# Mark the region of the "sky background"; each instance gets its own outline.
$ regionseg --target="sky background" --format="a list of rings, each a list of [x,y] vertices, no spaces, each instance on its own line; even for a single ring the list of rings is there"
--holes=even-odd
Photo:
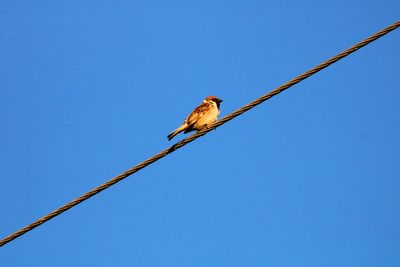
[[[375,266],[400,267],[400,127],[399,123],[400,75],[400,33],[399,29],[319,73],[54,219],[0,248],[0,267],[69,266]],[[182,139],[182,134],[169,143],[166,137],[206,95],[215,95],[223,99],[221,116],[225,115],[387,26],[399,19],[400,2],[396,0],[338,1],[43,1],[5,1],[0,6],[0,239],[8,235]]]

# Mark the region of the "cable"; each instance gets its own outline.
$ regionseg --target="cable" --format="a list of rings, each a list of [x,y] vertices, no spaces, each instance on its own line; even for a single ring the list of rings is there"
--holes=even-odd
[[[209,129],[202,130],[179,142],[142,162],[108,181],[77,198],[39,219],[6,237],[0,241],[0,247],[55,217],[95,195],[115,184],[136,172],[160,159],[218,127],[276,95],[296,84],[343,58],[383,36],[392,31],[400,26],[400,21],[398,21],[393,24],[342,52],[302,74],[251,102],[240,108],[211,125]]]

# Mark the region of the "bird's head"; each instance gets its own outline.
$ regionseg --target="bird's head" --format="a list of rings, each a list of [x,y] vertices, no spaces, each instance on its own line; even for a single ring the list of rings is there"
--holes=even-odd
[[[207,96],[205,99],[205,101],[212,101],[218,104],[221,104],[219,103],[223,102],[223,100],[218,98],[219,97],[213,96]]]

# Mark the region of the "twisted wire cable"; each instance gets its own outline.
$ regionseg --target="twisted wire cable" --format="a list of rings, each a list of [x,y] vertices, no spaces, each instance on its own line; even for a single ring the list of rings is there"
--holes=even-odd
[[[180,148],[220,126],[249,110],[296,84],[318,72],[374,41],[399,27],[400,25],[400,21],[398,21],[378,32],[349,48],[298,76],[240,108],[231,113],[220,120],[214,123],[208,128],[200,131],[188,137],[142,162],[130,169],[116,176],[110,180],[93,189],[68,203],[15,232],[6,237],[0,241],[0,247],[28,232],[77,205],[95,195],[133,174],[151,164]]]

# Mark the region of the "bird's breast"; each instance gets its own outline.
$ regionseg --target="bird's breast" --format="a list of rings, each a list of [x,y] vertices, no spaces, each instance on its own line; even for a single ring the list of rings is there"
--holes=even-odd
[[[209,125],[216,121],[220,112],[218,108],[216,107],[212,107],[210,110],[202,115],[195,124],[194,127],[195,129],[199,130],[203,128],[204,126]]]

